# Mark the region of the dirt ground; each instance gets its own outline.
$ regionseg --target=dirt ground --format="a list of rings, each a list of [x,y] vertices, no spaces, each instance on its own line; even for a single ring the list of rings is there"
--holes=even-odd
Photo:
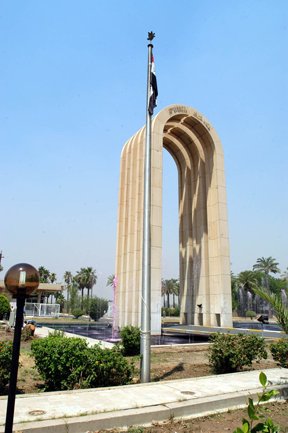
[[[152,381],[159,381],[195,377],[207,376],[212,374],[208,361],[208,344],[198,344],[194,345],[177,347],[158,347],[152,348],[151,359],[151,377]],[[170,420],[169,422],[162,424],[156,424],[151,427],[146,428],[140,427],[133,427],[128,430],[129,433],[196,433],[216,433],[233,432],[235,428],[241,426],[241,421],[244,416],[248,417],[244,409],[237,411],[231,411],[224,413],[197,419],[181,421]],[[31,341],[21,341],[21,348],[20,363],[18,375],[18,393],[34,393],[43,390],[43,383],[34,365],[33,359],[30,355]],[[281,403],[273,403],[269,405],[273,421],[277,422],[281,427],[281,432],[288,432],[288,401]],[[270,353],[267,360],[252,364],[254,369],[260,370],[277,367],[272,358]],[[13,333],[7,333],[2,329],[0,329],[0,340],[13,339]],[[139,375],[137,371],[139,367],[139,360],[135,357],[136,372],[134,380],[135,383],[139,382]],[[111,433],[124,431],[123,430],[109,430]],[[96,433],[100,433],[108,432],[108,430],[102,430]]]

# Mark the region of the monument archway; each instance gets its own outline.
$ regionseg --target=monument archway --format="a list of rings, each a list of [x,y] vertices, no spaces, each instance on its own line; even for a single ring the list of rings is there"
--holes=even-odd
[[[215,130],[203,115],[191,107],[179,105],[171,105],[160,111],[152,121],[151,176],[151,334],[161,334],[162,222],[162,163],[163,147],[172,155],[178,170],[179,210],[179,232],[180,310],[181,323],[210,326],[232,326],[232,314],[230,272],[230,262],[224,165],[224,157],[221,143]],[[121,155],[119,201],[117,229],[116,266],[115,272],[117,283],[115,293],[114,324],[120,327],[128,325],[141,326],[141,297],[144,172],[145,126],[125,143]]]

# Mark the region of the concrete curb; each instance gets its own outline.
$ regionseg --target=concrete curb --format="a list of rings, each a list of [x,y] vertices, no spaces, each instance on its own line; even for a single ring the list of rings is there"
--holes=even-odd
[[[234,392],[214,396],[156,405],[139,408],[123,410],[118,410],[107,412],[75,417],[28,422],[14,425],[14,431],[18,433],[82,433],[93,432],[99,429],[124,428],[131,426],[139,426],[150,425],[154,422],[164,422],[172,418],[195,418],[240,408],[247,406],[247,397],[257,399],[257,394],[262,393],[262,388],[257,388],[250,391]],[[283,385],[274,386],[270,387],[279,391],[279,396],[276,400],[283,400],[288,398],[288,383]],[[4,426],[0,426],[0,433],[4,433]]]

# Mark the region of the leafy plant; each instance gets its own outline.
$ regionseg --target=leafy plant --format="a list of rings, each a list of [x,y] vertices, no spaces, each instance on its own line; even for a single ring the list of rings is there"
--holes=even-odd
[[[251,310],[247,310],[245,315],[247,316],[245,317],[250,317],[251,320],[256,317],[256,313],[255,312]]]
[[[88,349],[87,353],[89,358],[88,367],[88,373],[82,386],[86,388],[97,387],[102,387],[124,385],[130,383],[132,379],[134,370],[134,365],[126,360],[117,346],[111,349],[102,349],[100,346],[96,345],[93,347]]]
[[[89,310],[90,316],[91,318],[96,321],[100,319],[105,313],[108,309],[108,302],[106,299],[97,297],[95,297],[91,299],[90,304],[90,308],[89,306],[90,312]]]
[[[102,349],[99,345],[89,348],[85,340],[78,338],[72,338],[54,335],[51,335],[45,338],[33,341],[31,345],[32,354],[35,358],[36,367],[39,373],[44,380],[46,389],[51,391],[73,389],[80,388],[100,387],[128,384],[131,381],[133,372],[133,365],[128,362],[117,348],[113,349]]]
[[[120,332],[121,341],[123,348],[123,354],[127,356],[132,356],[141,354],[140,353],[140,328],[129,325],[124,327],[123,327]]]
[[[2,341],[0,341],[0,393],[2,393],[9,381],[10,375],[11,366],[12,358],[12,342]]]
[[[84,314],[83,310],[80,308],[74,308],[76,309],[72,310],[72,315],[75,316],[73,317],[77,319]]]
[[[168,316],[179,317],[180,313],[180,308],[178,307],[162,307],[161,312],[162,316],[164,317]]]
[[[9,316],[10,310],[11,310],[9,301],[7,297],[5,296],[6,295],[0,294],[0,319],[1,321],[4,317]]]
[[[260,405],[260,404],[268,401],[279,393],[275,390],[267,390],[269,383],[265,374],[266,373],[261,372],[259,376],[259,381],[263,388],[262,394],[258,395],[258,401],[255,406],[253,399],[249,398],[247,411],[249,419],[245,418],[242,421],[242,427],[237,429],[232,433],[254,433],[258,432],[267,433],[276,433],[280,432],[280,428],[273,421],[270,417],[266,417]],[[254,421],[259,421],[255,426]]]
[[[288,310],[284,304],[282,300],[280,295],[272,293],[268,290],[263,288],[258,288],[254,290],[254,292],[263,299],[267,301],[273,307],[277,321],[279,324],[283,329],[286,334],[288,334]]]
[[[239,334],[235,335],[229,334],[222,334],[218,333],[211,336],[212,345],[209,348],[209,362],[213,371],[217,374],[228,373],[238,371],[246,366],[251,368],[253,360],[267,359],[267,352],[265,348],[265,342],[263,338],[255,335],[247,335]]]
[[[286,339],[281,339],[275,343],[270,344],[270,350],[273,358],[280,366],[284,368],[288,368],[288,340]]]

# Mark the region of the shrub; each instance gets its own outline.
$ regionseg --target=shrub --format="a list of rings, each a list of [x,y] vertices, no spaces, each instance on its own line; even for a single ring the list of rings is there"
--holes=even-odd
[[[217,374],[234,372],[241,370],[244,366],[251,367],[252,365],[253,360],[267,359],[267,353],[265,349],[265,342],[263,338],[258,336],[238,334],[239,335],[223,334],[218,333],[211,336],[212,344],[209,349],[209,362],[213,371]]]
[[[4,341],[0,341],[0,393],[2,393],[9,381],[12,358],[12,342]]]
[[[131,381],[133,372],[133,367],[123,356],[118,349],[102,349],[99,345],[89,348],[85,340],[78,338],[72,338],[54,335],[51,335],[45,338],[33,341],[31,346],[32,354],[34,355],[36,367],[39,373],[44,380],[46,389],[51,391],[104,386],[109,386],[126,384]]]
[[[45,338],[33,341],[31,345],[32,354],[34,355],[36,367],[44,381],[47,390],[58,390],[73,389],[80,381],[85,371],[87,360],[86,351],[88,347],[87,343],[84,339],[56,336],[49,336]]]
[[[177,307],[162,307],[161,312],[162,316],[164,317],[168,316],[179,317],[180,313],[180,309],[177,305]]]
[[[105,299],[96,297],[91,299],[89,309],[90,317],[94,320],[96,321],[100,319],[108,309],[108,301]]]
[[[256,317],[256,313],[255,312],[251,310],[247,310],[245,315],[249,318],[249,316],[251,320]]]
[[[132,356],[141,354],[140,353],[140,328],[129,325],[122,328],[120,332],[121,341],[123,348],[123,354],[127,356]]]
[[[5,295],[1,294],[0,295],[0,320],[1,320],[6,317],[8,318],[10,313],[11,307],[10,309],[10,304],[8,299]]]
[[[117,347],[110,349],[103,349],[97,345],[88,350],[89,362],[89,374],[84,383],[84,387],[102,387],[124,385],[130,383],[132,379],[134,370],[134,365],[127,361]]]
[[[288,340],[286,339],[282,339],[274,343],[273,342],[270,346],[270,350],[273,358],[281,367],[288,368]]]
[[[83,309],[77,308],[76,308],[72,311],[72,315],[75,316],[73,317],[77,319],[85,313],[81,310]]]

